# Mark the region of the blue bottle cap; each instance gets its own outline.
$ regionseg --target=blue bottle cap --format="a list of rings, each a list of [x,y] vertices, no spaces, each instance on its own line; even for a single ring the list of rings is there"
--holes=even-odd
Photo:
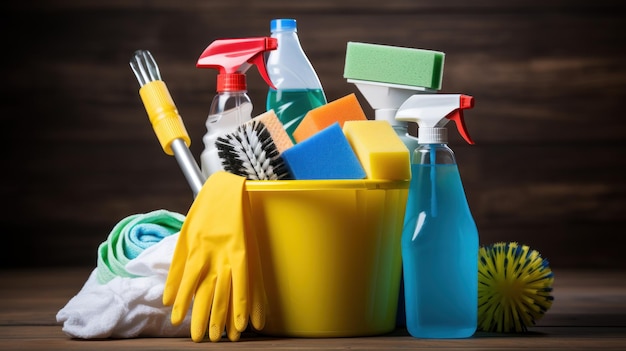
[[[290,30],[297,31],[296,19],[274,19],[272,20],[271,21],[270,28],[271,32],[280,31],[285,31]]]

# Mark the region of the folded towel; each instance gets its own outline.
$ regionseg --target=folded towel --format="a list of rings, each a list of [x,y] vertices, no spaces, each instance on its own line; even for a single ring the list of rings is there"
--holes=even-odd
[[[106,241],[100,244],[98,251],[97,268],[96,277],[98,282],[102,284],[106,283],[117,276],[126,277],[136,277],[125,269],[127,263],[138,256],[142,251],[174,233],[179,232],[185,217],[181,214],[161,209],[147,213],[130,215],[117,223],[110,233]]]
[[[162,306],[162,297],[164,286],[179,233],[175,233],[164,238],[159,242],[142,251],[137,257],[129,261],[124,270],[135,278],[117,276],[102,285],[97,278],[97,269],[93,270],[83,287],[56,315],[57,322],[63,323],[63,331],[71,337],[84,339],[107,338],[162,337],[190,337],[190,317],[186,318],[179,326],[173,326],[170,321],[171,307]]]

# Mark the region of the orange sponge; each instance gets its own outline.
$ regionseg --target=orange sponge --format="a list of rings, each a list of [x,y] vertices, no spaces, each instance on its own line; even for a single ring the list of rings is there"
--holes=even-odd
[[[293,133],[294,140],[300,142],[336,122],[342,127],[345,121],[356,120],[368,120],[354,93],[352,93],[343,97],[311,110],[307,113]]]

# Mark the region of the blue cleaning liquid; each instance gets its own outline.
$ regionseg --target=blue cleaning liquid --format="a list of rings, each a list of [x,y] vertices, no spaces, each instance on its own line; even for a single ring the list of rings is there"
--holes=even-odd
[[[293,132],[300,123],[308,111],[320,106],[326,104],[326,99],[322,89],[283,90],[270,89],[267,96],[266,106],[267,110],[273,109],[279,119],[283,125],[288,135],[295,141],[292,136]]]
[[[458,169],[457,164],[412,164],[412,174],[402,239],[402,251],[405,297],[406,328],[412,336],[420,338],[462,338],[472,336],[477,328],[478,282],[478,232],[467,202]]]

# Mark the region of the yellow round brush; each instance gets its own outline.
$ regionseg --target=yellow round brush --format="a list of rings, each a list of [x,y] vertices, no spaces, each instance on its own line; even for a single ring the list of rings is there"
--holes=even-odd
[[[547,260],[543,259],[539,253],[525,245],[519,245],[515,242],[506,243],[500,242],[487,246],[483,246],[479,249],[478,302],[478,329],[487,332],[502,332],[507,333],[524,332],[546,313],[551,306],[553,301],[551,294],[554,277]]]

